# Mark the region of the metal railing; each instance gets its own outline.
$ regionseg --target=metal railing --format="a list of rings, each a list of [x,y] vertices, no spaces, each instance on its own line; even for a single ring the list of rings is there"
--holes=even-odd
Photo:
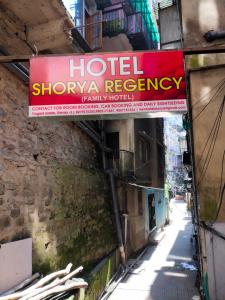
[[[112,4],[112,1],[110,0],[95,0],[96,4],[97,4],[97,8],[99,9],[103,9],[103,8]]]
[[[75,28],[73,28],[72,33],[73,37],[77,40],[81,47],[87,52],[94,51],[99,49],[102,48],[102,11],[97,11],[96,13],[92,14],[88,14],[83,15],[84,5],[84,1],[82,0],[74,0],[74,4],[70,6],[73,11],[74,9],[74,16]]]
[[[98,49],[102,48],[102,13],[103,12],[99,11],[90,17],[89,18],[88,23],[86,26],[86,38],[89,45],[93,51]]]
[[[107,12],[104,12],[103,15],[103,36],[115,36],[119,34],[120,33],[125,33],[127,30],[128,26],[127,22],[127,18],[122,7],[118,9]]]
[[[121,33],[125,33],[129,36],[137,34],[142,34],[147,44],[149,49],[155,46],[153,45],[152,44],[151,33],[150,33],[142,13],[135,13],[130,15],[126,15],[123,8],[119,8],[119,9],[111,11],[105,12],[103,12],[103,36],[115,36]]]

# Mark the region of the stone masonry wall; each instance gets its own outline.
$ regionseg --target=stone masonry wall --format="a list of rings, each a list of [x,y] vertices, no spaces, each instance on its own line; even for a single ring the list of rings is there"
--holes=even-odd
[[[2,66],[0,66],[0,243],[16,240],[30,236],[33,238],[33,267],[47,271],[64,266],[71,261],[76,265],[91,263],[100,258],[115,247],[115,237],[111,209],[111,197],[107,177],[98,168],[95,146],[87,136],[71,122],[47,120],[34,120],[28,119],[28,99],[27,95],[28,89],[19,79]]]

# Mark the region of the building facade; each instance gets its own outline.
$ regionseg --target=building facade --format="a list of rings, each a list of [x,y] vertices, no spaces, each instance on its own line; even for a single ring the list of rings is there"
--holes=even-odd
[[[17,62],[0,65],[0,239],[1,245],[31,237],[33,245],[33,273],[37,270],[45,274],[60,268],[64,268],[69,262],[73,262],[74,267],[83,264],[85,268],[92,269],[103,257],[108,256],[108,260],[102,269],[97,270],[92,284],[90,279],[89,298],[94,299],[105,283],[106,278],[112,273],[115,266],[117,243],[115,225],[112,215],[112,199],[108,176],[103,169],[97,141],[101,139],[99,125],[93,122],[88,124],[54,120],[32,120],[28,118],[28,90],[29,66],[27,62]],[[80,53],[86,51],[86,47],[74,33],[76,29],[73,19],[69,15],[61,1],[48,2],[40,0],[34,2],[26,1],[11,2],[0,0],[0,50],[1,56],[7,55]],[[95,279],[98,280],[98,286],[95,285]],[[113,252],[113,256],[108,255]]]
[[[126,120],[99,122],[78,122],[51,120],[30,120],[27,115],[29,67],[27,62],[0,64],[0,148],[0,243],[3,244],[31,237],[33,242],[33,269],[46,273],[65,266],[69,261],[75,265],[82,264],[89,269],[93,267],[104,257],[104,262],[90,282],[88,299],[96,299],[118,264],[118,221],[122,232],[127,255],[140,249],[148,243],[151,230],[164,226],[164,158],[163,123],[162,119]],[[11,55],[24,55],[76,53],[99,51],[146,50],[158,48],[158,34],[155,20],[149,1],[105,1],[103,6],[103,1],[74,1],[75,17],[70,15],[60,0],[48,2],[41,0],[32,2],[0,0],[0,52],[2,56]],[[113,208],[113,188],[106,171],[112,171],[116,184],[119,203],[119,219]],[[103,164],[106,157],[107,165]]]
[[[164,123],[165,130],[164,130],[166,149],[166,177],[167,183],[171,192],[171,196],[175,197],[175,195],[184,197],[187,190],[186,186],[185,181],[188,177],[188,168],[185,168],[183,161],[183,154],[187,151],[187,147],[186,132],[183,127],[183,119],[181,115],[176,115],[176,116],[165,118]]]
[[[164,137],[163,132],[164,128],[162,119],[134,119],[130,118],[129,120],[106,121],[106,139],[107,145],[113,149],[113,153],[109,154],[111,163],[110,167],[116,170],[118,178],[118,186],[123,186],[119,190],[119,198],[121,209],[125,217],[123,217],[123,225],[127,230],[126,248],[129,253],[137,251],[146,245],[149,241],[150,233],[164,226],[167,218],[168,205],[165,200],[164,195],[164,180],[165,154]],[[155,16],[151,1],[124,1],[114,0],[112,1],[96,1],[98,9],[102,11],[103,25],[103,42],[101,51],[107,51],[111,52],[122,51],[149,50],[158,49],[159,38],[157,25]]]
[[[193,171],[195,215],[196,230],[198,237],[199,264],[201,273],[201,285],[204,297],[212,300],[225,298],[225,283],[223,274],[225,270],[223,262],[225,257],[224,246],[225,232],[224,169],[224,153],[225,145],[224,122],[224,66],[225,56],[223,52],[225,41],[224,28],[225,24],[224,17],[225,0],[208,0],[190,1],[180,0],[172,3],[163,8],[159,15],[161,24],[166,24],[170,20],[175,20],[181,24],[181,28],[180,32],[176,31],[174,36],[172,30],[168,29],[171,39],[166,41],[169,35],[163,34],[163,37],[169,49],[179,48],[183,48],[184,50],[191,49],[190,53],[185,58],[188,80],[189,78],[189,98],[190,108],[189,112],[192,123],[192,129],[190,123],[186,124],[189,131],[189,140],[192,147],[192,157],[194,165]]]

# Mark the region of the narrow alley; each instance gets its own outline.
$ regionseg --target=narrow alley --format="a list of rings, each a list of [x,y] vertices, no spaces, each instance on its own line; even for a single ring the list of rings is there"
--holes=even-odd
[[[111,300],[122,300],[126,299],[133,300],[176,300],[196,300],[200,299],[197,288],[195,286],[196,277],[197,273],[193,259],[194,250],[194,246],[191,241],[192,231],[191,214],[186,210],[186,205],[183,201],[171,199],[171,224],[167,226],[164,232],[164,236],[157,246],[150,246],[145,254],[135,266],[135,267],[122,281],[117,287],[109,298]]]
[[[225,116],[225,0],[19,0],[0,0],[0,300],[201,300],[225,300]]]

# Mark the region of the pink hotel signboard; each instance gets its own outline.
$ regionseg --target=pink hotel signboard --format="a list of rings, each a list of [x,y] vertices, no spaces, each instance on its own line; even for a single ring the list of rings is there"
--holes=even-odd
[[[87,55],[50,56],[30,58],[30,65],[29,117],[67,116],[82,117],[88,116],[95,118],[99,115],[106,119],[108,115],[118,116],[116,115],[139,114],[158,112],[185,112],[187,109],[183,57],[182,51],[159,51],[157,52],[135,52],[113,53],[102,54],[98,53]]]

